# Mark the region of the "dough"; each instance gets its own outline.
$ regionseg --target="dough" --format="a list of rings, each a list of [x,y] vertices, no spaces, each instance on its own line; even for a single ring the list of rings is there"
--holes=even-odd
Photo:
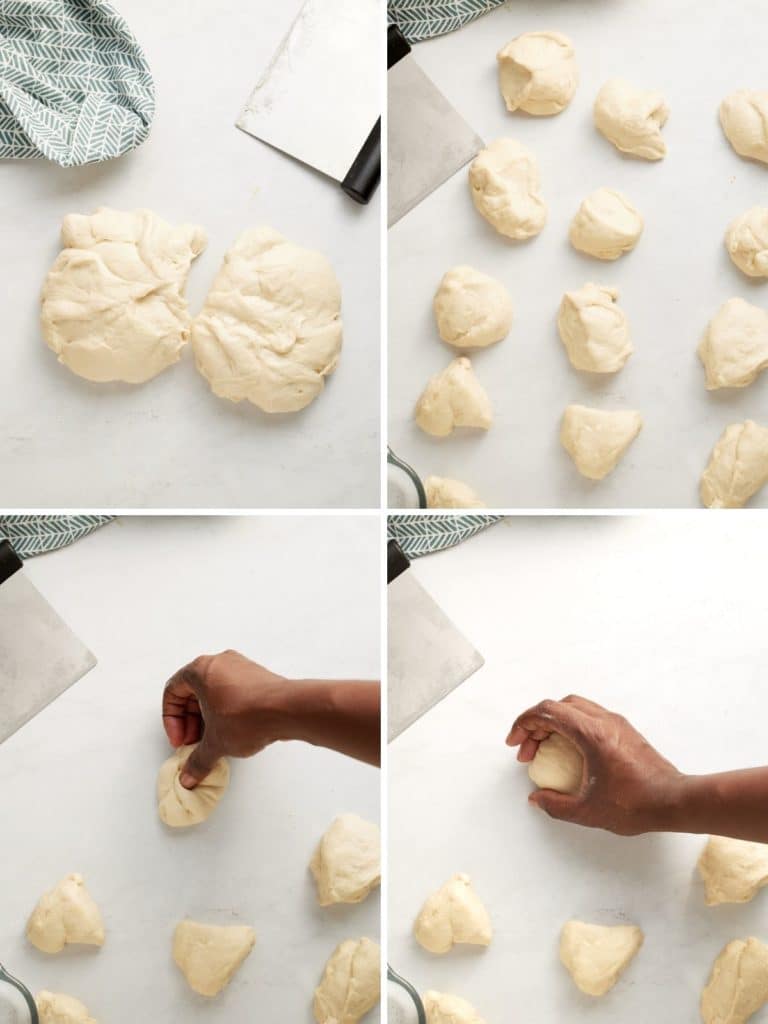
[[[750,420],[729,425],[715,446],[706,469],[702,476],[700,489],[701,499],[704,505],[711,508],[741,508],[768,480],[768,429]]]
[[[318,902],[322,907],[337,903],[358,903],[364,900],[373,888],[379,885],[381,877],[380,856],[380,830],[378,826],[353,814],[343,814],[335,819],[320,841],[309,865],[317,885]]]
[[[439,333],[443,341],[458,348],[477,348],[484,347],[504,339],[512,326],[513,308],[509,293],[501,282],[468,266],[462,265],[449,270],[443,278],[434,299],[433,307]]]
[[[739,155],[768,163],[768,91],[740,90],[728,96],[722,103],[720,109],[720,120],[725,133],[733,148]]]
[[[97,1024],[83,1003],[71,996],[64,994],[41,991],[36,997],[36,1005],[41,1024]]]
[[[45,342],[57,355],[59,361],[79,376],[95,382],[120,381],[142,384],[179,360],[190,333],[190,318],[183,290],[192,261],[206,246],[203,228],[189,224],[173,226],[148,210],[125,212],[101,207],[91,216],[72,214],[64,218],[61,235],[63,248],[46,278],[42,293],[42,329]]]
[[[455,995],[433,991],[428,991],[424,994],[423,1001],[426,1014],[427,1024],[486,1024],[472,1005],[467,1001]]]
[[[601,187],[585,199],[570,226],[570,240],[574,248],[599,259],[611,261],[634,249],[641,236],[644,224],[642,216],[626,197],[617,191]]]
[[[449,952],[455,943],[489,946],[492,938],[492,927],[488,912],[473,888],[469,877],[465,874],[456,874],[441,888],[427,898],[416,920],[414,927],[415,938],[428,951],[440,954]]]
[[[582,754],[573,743],[558,733],[552,733],[549,737],[540,743],[535,756],[528,769],[529,776],[537,787],[568,794],[573,794],[579,791],[582,785],[584,762]]]
[[[315,1019],[319,1024],[355,1024],[379,1002],[381,985],[380,978],[380,946],[366,938],[341,942],[328,961],[320,984],[315,991],[313,1007]]]
[[[726,235],[726,248],[734,264],[748,276],[768,278],[768,208],[757,206],[751,208],[737,218],[729,225]]]
[[[630,445],[638,435],[642,427],[642,420],[639,412],[630,410],[606,411],[574,404],[567,407],[563,417],[560,436],[562,445],[571,456],[581,474],[592,480],[601,480],[614,469]]]
[[[200,312],[192,324],[192,339],[197,366],[217,396],[236,402],[246,399],[268,413],[296,412],[307,406],[323,391],[325,378],[335,370],[342,346],[341,288],[330,264],[323,254],[292,244],[271,228],[261,227],[243,233],[229,251]]]
[[[625,313],[617,304],[619,290],[589,283],[579,290],[565,293],[561,304],[558,321],[559,332],[571,363],[576,369],[599,373],[612,373],[621,369],[633,351],[628,322]]]
[[[667,148],[660,129],[667,123],[670,111],[661,93],[640,90],[621,79],[612,79],[605,84],[599,92],[594,105],[594,119],[597,128],[614,146],[622,152],[649,160],[659,160],[666,156]]]
[[[768,947],[754,937],[743,940],[734,940],[727,944],[715,961],[709,981],[702,994],[700,1010],[703,1021],[707,1024],[742,1024],[768,1001]]]
[[[102,946],[105,938],[104,926],[99,908],[87,890],[82,875],[70,873],[55,888],[47,892],[41,897],[28,920],[26,932],[29,941],[40,951],[52,954],[61,952],[66,944],[78,944]]]
[[[173,958],[193,990],[201,995],[214,997],[227,986],[255,945],[256,937],[254,930],[247,926],[215,926],[184,920],[176,926],[173,943]]]
[[[468,358],[461,357],[452,361],[446,369],[432,377],[418,401],[415,415],[418,426],[427,433],[439,437],[449,436],[456,427],[470,427],[488,430],[492,422],[492,409],[490,401],[474,372]]]
[[[195,745],[186,745],[177,749],[173,755],[164,762],[160,769],[157,781],[157,792],[159,816],[166,825],[176,828],[189,827],[205,821],[213,811],[229,785],[230,771],[228,761],[223,758],[219,760],[211,773],[193,790],[188,790],[181,785],[180,774]]]
[[[563,926],[560,942],[560,959],[581,991],[591,996],[602,996],[615,985],[619,977],[642,946],[644,937],[640,928],[634,925],[602,926],[571,920]]]
[[[497,55],[500,88],[508,111],[513,112],[519,109],[533,115],[554,115],[566,108],[575,94],[579,77],[572,43],[568,37],[558,32],[540,31],[523,34],[512,40]]]
[[[705,885],[705,900],[708,907],[724,903],[748,903],[761,888],[768,884],[768,845],[712,835],[698,860],[698,868]]]
[[[768,366],[768,313],[740,298],[732,298],[724,304],[709,325],[697,351],[705,369],[707,390],[713,390],[725,387],[746,387],[754,381],[760,372]]]
[[[539,234],[547,221],[547,208],[539,193],[540,185],[537,161],[527,149],[515,140],[501,137],[477,155],[470,167],[469,179],[472,196],[476,209],[500,234],[515,240],[525,240]]]
[[[486,506],[469,486],[455,479],[430,476],[425,480],[425,488],[427,499],[427,507],[431,509],[472,509],[485,508]]]

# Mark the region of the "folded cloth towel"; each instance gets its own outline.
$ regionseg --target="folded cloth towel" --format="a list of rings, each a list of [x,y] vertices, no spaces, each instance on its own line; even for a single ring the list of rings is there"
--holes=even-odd
[[[155,111],[154,85],[145,56],[123,19],[106,0],[0,0],[0,158],[47,158],[65,167],[112,159],[140,145],[146,139]]]
[[[0,515],[0,540],[8,540],[18,555],[24,559],[57,550],[73,543],[102,526],[112,521],[113,517],[100,515],[57,516],[53,515]]]
[[[390,20],[396,22],[401,31],[409,42],[416,42],[453,31],[502,4],[506,0],[388,0],[388,12]]]
[[[455,546],[473,537],[480,532],[502,520],[503,516],[466,514],[430,516],[418,515],[391,515],[388,519],[388,539],[397,541],[402,551],[411,559],[420,557]]]

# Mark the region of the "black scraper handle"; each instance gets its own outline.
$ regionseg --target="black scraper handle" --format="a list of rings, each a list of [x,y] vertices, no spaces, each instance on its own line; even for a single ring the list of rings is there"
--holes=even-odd
[[[354,200],[363,205],[367,204],[377,189],[381,175],[381,119],[377,121],[341,184],[343,191]]]
[[[3,539],[0,543],[0,585],[8,579],[18,571],[22,569],[22,562],[16,554],[9,541]]]

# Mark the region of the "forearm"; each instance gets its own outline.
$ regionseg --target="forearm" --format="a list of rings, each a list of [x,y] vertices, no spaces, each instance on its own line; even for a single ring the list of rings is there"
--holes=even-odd
[[[380,687],[379,682],[318,680],[295,680],[287,688],[281,739],[301,740],[310,744],[331,749],[372,765],[380,765]]]
[[[768,844],[768,768],[763,767],[702,776],[682,776],[669,803],[660,816],[659,831],[668,831],[719,835]]]

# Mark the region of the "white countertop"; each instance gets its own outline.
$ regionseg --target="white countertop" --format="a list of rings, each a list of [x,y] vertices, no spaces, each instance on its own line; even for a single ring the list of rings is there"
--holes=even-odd
[[[345,937],[378,937],[379,901],[377,893],[360,905],[319,909],[308,863],[317,840],[336,815],[350,810],[377,821],[379,805],[379,771],[335,754],[297,743],[283,744],[247,761],[233,761],[231,788],[209,821],[191,830],[171,832],[158,820],[155,787],[158,768],[170,751],[159,716],[164,679],[193,656],[231,646],[288,675],[377,678],[379,670],[379,526],[374,517],[287,518],[121,519],[69,548],[28,562],[24,571],[99,658],[99,666],[0,747],[0,777],[3,781],[3,856],[0,860],[0,960],[35,991],[43,987],[79,996],[102,1024],[214,1020],[234,1024],[255,1017],[267,1024],[312,1021],[311,998],[328,956]],[[255,927],[258,943],[227,989],[214,1001],[193,994],[170,957],[173,927],[186,916],[217,924],[246,923]],[[25,921],[41,893],[71,871],[81,872],[104,915],[108,939],[100,951],[71,948],[56,957],[38,953],[24,940]]]
[[[648,519],[596,518],[511,519],[455,549],[416,561],[412,571],[486,658],[485,667],[389,747],[390,880],[390,962],[419,988],[450,991],[470,999],[488,1024],[524,1019],[541,1024],[616,1022],[643,1024],[654,1018],[688,1024],[699,1023],[698,1000],[716,955],[729,939],[754,935],[768,941],[768,896],[761,894],[749,905],[706,908],[695,864],[705,838],[674,835],[622,838],[553,821],[525,803],[532,784],[504,740],[516,715],[541,699],[578,692],[622,713],[683,772],[701,773],[765,764],[765,534],[763,518],[745,514],[737,523],[730,517]],[[559,928],[570,917],[606,924],[636,922],[645,930],[645,945],[614,989],[599,1001],[579,993],[558,959]],[[488,950],[465,948],[441,957],[424,952],[411,936],[411,925],[425,897],[456,872],[468,872],[492,916],[496,936]]]
[[[502,135],[517,138],[537,155],[550,220],[537,240],[515,244],[502,239],[474,210],[464,169],[389,232],[390,340],[389,379],[389,441],[420,473],[452,476],[467,482],[491,508],[698,507],[698,480],[725,425],[749,418],[768,424],[767,375],[748,388],[707,393],[696,349],[707,324],[724,301],[735,296],[768,307],[768,282],[754,283],[733,266],[722,243],[727,225],[736,215],[765,201],[768,168],[735,155],[717,121],[720,101],[736,88],[764,88],[768,25],[761,0],[696,2],[660,0],[512,0],[458,32],[413,47],[414,58],[487,143]],[[427,381],[457,354],[439,339],[431,309],[432,298],[445,270],[465,262],[506,282],[517,310],[510,337],[471,359],[494,404],[495,422],[488,433],[463,431],[443,440],[424,435],[413,422],[413,407]],[[573,38],[582,79],[571,106],[559,116],[545,119],[507,113],[498,89],[495,54],[506,42],[526,30],[559,30]],[[573,370],[557,333],[556,318],[562,294],[590,281],[617,287],[632,330],[635,352],[621,373],[602,378]],[[670,155],[657,164],[621,156],[592,126],[592,104],[601,85],[611,77],[624,77],[642,87],[664,92],[672,112],[664,133]],[[640,410],[646,426],[615,472],[598,484],[582,478],[559,443],[559,423],[569,403]],[[586,195],[602,185],[623,191],[645,215],[646,231],[635,251],[611,265],[579,254],[568,244],[568,224]],[[768,507],[768,488],[751,503]]]
[[[204,0],[120,0],[116,3],[145,50],[156,81],[157,116],[148,141],[136,151],[105,164],[65,170],[44,161],[0,162],[0,264],[4,319],[0,361],[0,486],[4,508],[130,508],[371,507],[379,503],[379,312],[380,220],[378,196],[364,209],[343,195],[338,185],[234,128],[235,120],[301,6],[301,1],[227,0],[212,5]],[[60,223],[67,212],[89,213],[102,204],[124,209],[148,207],[171,222],[198,222],[208,231],[208,247],[192,266],[187,291],[191,313],[198,312],[226,251],[243,230],[266,223],[301,245],[321,250],[330,258],[343,286],[344,347],[339,365],[315,403],[297,415],[269,416],[246,402],[234,404],[214,396],[195,368],[190,347],[179,363],[142,386],[91,384],[59,365],[42,340],[38,322],[40,289],[59,248]]]

